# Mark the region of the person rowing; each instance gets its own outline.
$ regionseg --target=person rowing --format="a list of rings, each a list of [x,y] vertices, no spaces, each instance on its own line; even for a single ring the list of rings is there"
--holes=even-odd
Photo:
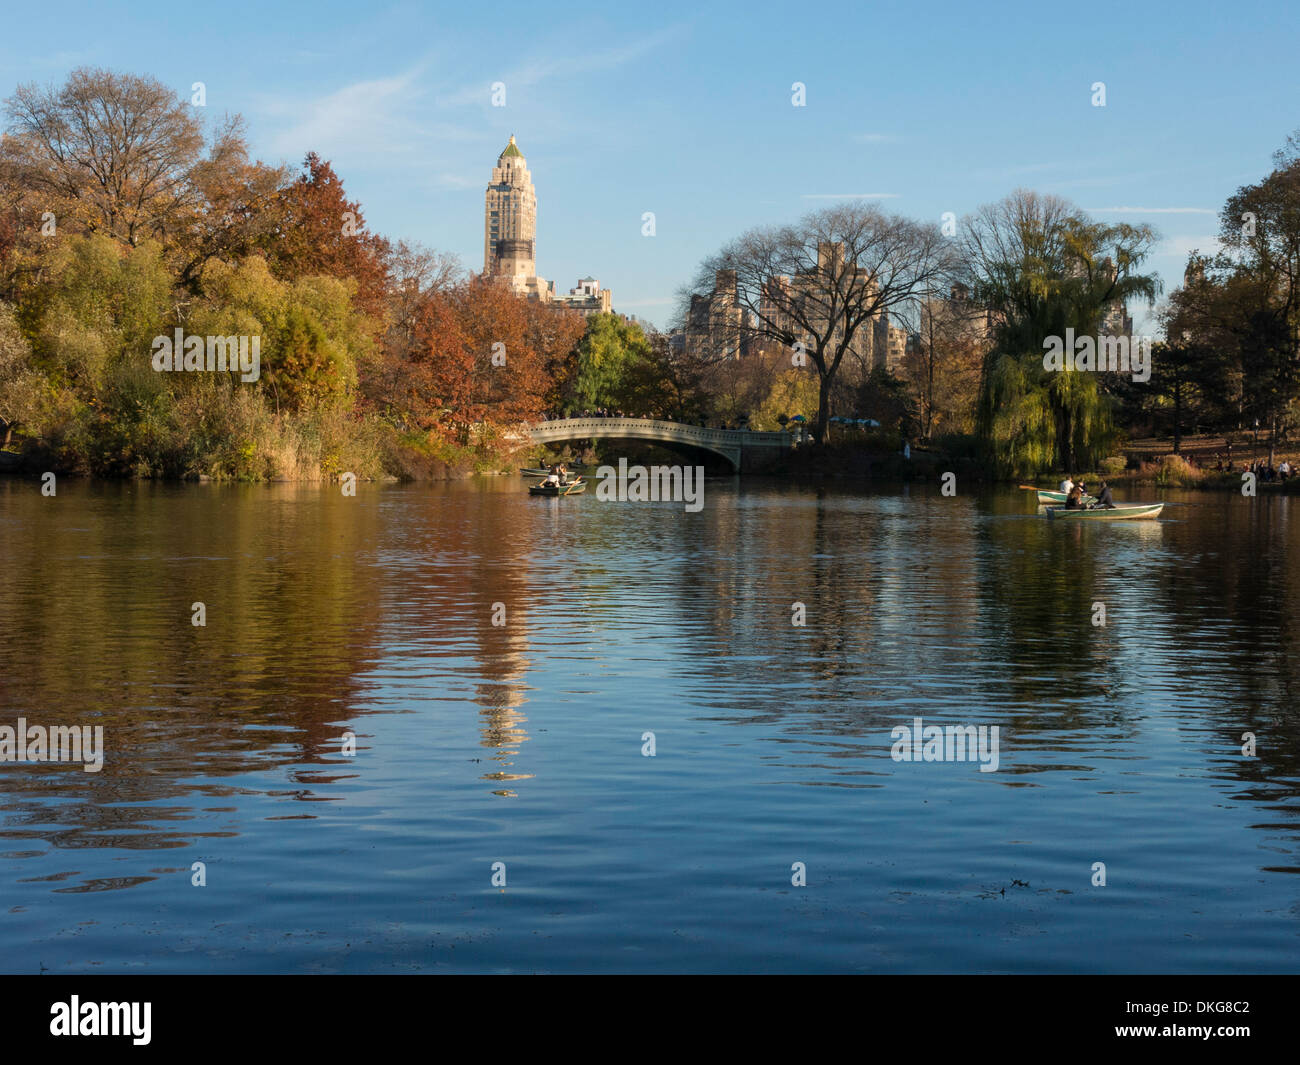
[[[1067,495],[1067,496],[1073,488],[1074,484],[1070,476],[1067,474],[1065,478],[1060,482],[1059,491]]]
[[[1110,488],[1107,481],[1103,479],[1100,484],[1099,495],[1093,509],[1115,509]]]

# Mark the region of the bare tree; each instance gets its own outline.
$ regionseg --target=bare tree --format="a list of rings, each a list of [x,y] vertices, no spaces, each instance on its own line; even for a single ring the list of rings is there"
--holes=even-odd
[[[249,161],[240,117],[227,116],[207,135],[194,107],[156,79],[97,69],[78,68],[61,88],[22,84],[7,102],[8,133],[0,143],[0,194],[9,187],[22,190],[36,210],[53,213],[61,231],[101,232],[131,247],[153,239],[178,256],[183,280],[190,281],[209,258],[241,251],[272,222],[267,209],[290,174],[287,169]]]
[[[25,163],[24,174],[31,187],[49,194],[51,200],[76,213],[82,223],[133,245],[146,238],[191,203],[194,190],[189,176],[200,159],[205,137],[194,109],[181,102],[173,91],[155,80],[103,71],[81,69],[74,71],[64,87],[43,89],[33,84],[20,86],[8,103],[14,157]]]
[[[724,300],[739,313],[710,316],[709,327],[714,333],[734,334],[721,339],[723,348],[742,351],[745,338],[765,338],[789,347],[794,365],[804,356],[819,375],[819,409],[812,433],[819,442],[824,442],[831,413],[832,388],[845,356],[858,345],[870,345],[873,322],[907,301],[933,290],[949,269],[951,247],[936,226],[924,225],[859,204],[846,204],[810,214],[795,225],[751,230],[702,263],[694,287]]]

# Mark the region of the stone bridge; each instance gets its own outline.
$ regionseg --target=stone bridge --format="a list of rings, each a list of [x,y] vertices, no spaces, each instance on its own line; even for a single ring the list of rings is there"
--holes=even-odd
[[[713,429],[671,421],[631,417],[581,417],[539,422],[523,427],[521,434],[534,444],[550,444],[588,439],[625,439],[642,440],[705,450],[726,458],[738,473],[746,457],[775,456],[793,447],[796,438],[791,432],[759,432]]]

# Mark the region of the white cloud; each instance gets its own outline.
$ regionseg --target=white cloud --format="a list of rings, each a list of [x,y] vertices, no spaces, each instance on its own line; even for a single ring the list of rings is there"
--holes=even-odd
[[[419,137],[428,136],[419,123],[403,114],[419,94],[414,85],[422,70],[418,66],[395,76],[353,83],[329,94],[290,101],[278,96],[266,102],[266,111],[274,116],[292,119],[292,123],[273,138],[272,145],[283,154],[296,157],[310,148],[328,156],[340,152],[401,151]]]
[[[481,140],[484,134],[481,115],[471,112],[455,118],[447,113],[435,119],[430,112],[490,105],[492,81],[504,80],[508,91],[531,86],[549,78],[618,68],[664,45],[681,31],[680,25],[649,34],[619,48],[604,41],[588,41],[589,47],[576,48],[571,36],[557,42],[553,54],[532,59],[510,73],[486,75],[479,84],[446,91],[424,82],[435,63],[428,55],[409,69],[384,77],[353,82],[329,93],[268,96],[259,101],[260,110],[282,125],[270,142],[274,151],[288,158],[299,158],[310,149],[328,158],[366,161],[378,155],[402,155],[408,165],[430,151],[433,145]],[[447,184],[457,187],[454,177]]]
[[[554,76],[566,76],[618,68],[666,44],[680,32],[682,25],[676,25],[646,36],[631,44],[620,47],[601,47],[599,42],[591,42],[591,47],[578,48],[571,39],[563,45],[560,54],[532,59],[520,68],[494,76],[485,76],[481,83],[465,86],[451,93],[435,97],[435,104],[440,107],[458,107],[475,104],[490,105],[491,84],[496,81],[504,83],[507,94],[518,88],[532,86]]]

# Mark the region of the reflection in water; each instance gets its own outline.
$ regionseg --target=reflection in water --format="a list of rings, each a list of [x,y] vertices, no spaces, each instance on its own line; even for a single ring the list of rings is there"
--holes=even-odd
[[[372,967],[398,957],[406,967],[555,968],[557,955],[599,968],[588,947],[631,935],[650,968],[720,957],[751,965],[907,968],[1072,968],[1065,943],[1129,944],[1091,967],[1286,969],[1300,907],[1300,724],[1297,720],[1297,534],[1288,499],[1173,495],[1162,522],[1049,523],[1020,492],[946,498],[928,490],[861,492],[710,480],[702,513],[674,505],[531,499],[504,477],[448,486],[367,488],[353,499],[319,486],[68,485],[51,501],[26,481],[0,481],[0,723],[103,725],[108,756],[100,774],[60,765],[0,764],[0,941],[70,969],[129,964],[150,952],[140,914],[148,906],[169,949],[226,970]],[[1000,726],[1000,769],[893,763],[889,730],[918,716],[928,724]],[[522,861],[517,916],[481,914],[461,898],[484,887],[488,861]],[[774,875],[809,853],[819,872],[820,937]],[[1125,887],[1109,896],[1102,927],[1085,874],[1102,854]],[[990,905],[1013,880],[1035,884],[1035,906],[1010,918]],[[701,869],[724,870],[754,895],[701,888]],[[944,931],[949,920],[987,932],[957,949]],[[208,894],[191,888],[192,862],[208,862]],[[455,953],[430,955],[430,940],[455,930]],[[590,923],[540,935],[549,914]],[[1167,943],[1149,913],[1175,914]],[[659,737],[654,759],[640,751],[645,730]],[[1257,736],[1257,757],[1241,756],[1244,733]]]

